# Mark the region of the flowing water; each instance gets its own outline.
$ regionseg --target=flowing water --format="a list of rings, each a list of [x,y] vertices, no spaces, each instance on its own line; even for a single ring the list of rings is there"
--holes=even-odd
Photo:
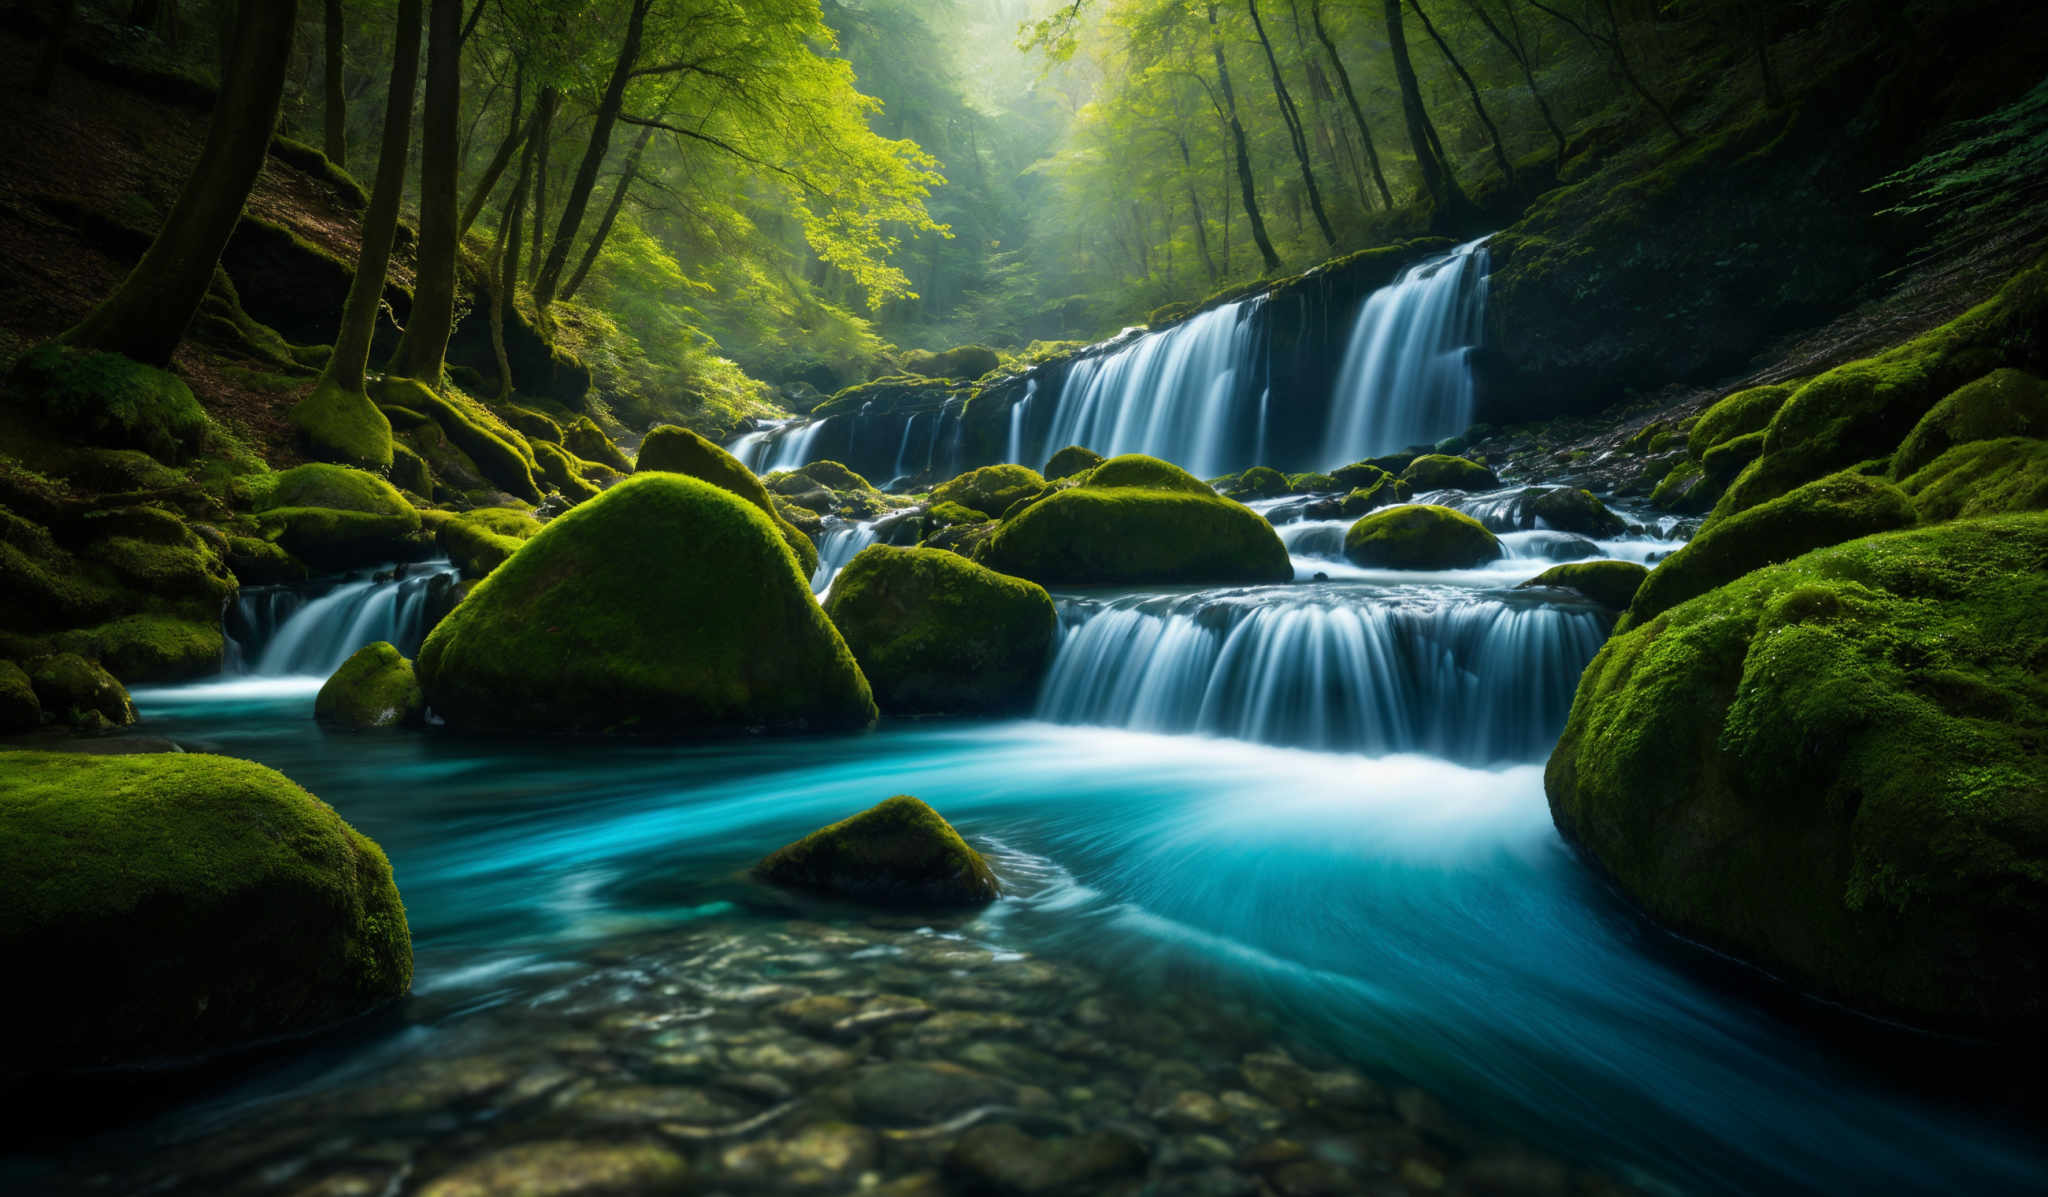
[[[229,672],[269,676],[313,675],[324,678],[338,668],[355,649],[380,640],[390,642],[408,657],[415,656],[430,627],[429,611],[448,609],[458,573],[449,561],[439,561],[364,571],[311,586],[272,586],[244,588],[224,620]]]

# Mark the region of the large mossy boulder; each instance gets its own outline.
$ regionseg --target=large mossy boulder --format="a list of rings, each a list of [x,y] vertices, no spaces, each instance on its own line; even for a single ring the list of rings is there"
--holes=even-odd
[[[1476,519],[1447,507],[1419,504],[1370,513],[1356,521],[1345,534],[1345,555],[1352,563],[1369,568],[1448,570],[1474,568],[1504,556],[1500,540]]]
[[[1611,559],[1600,559],[1554,565],[1533,578],[1519,585],[1517,589],[1538,588],[1569,589],[1616,612],[1627,609],[1649,572],[1645,566],[1635,562]]]
[[[1451,489],[1471,491],[1484,491],[1499,488],[1500,482],[1496,475],[1485,466],[1464,457],[1432,453],[1413,458],[1400,477],[1416,492]]]
[[[14,1027],[31,1028],[10,1049],[9,1069],[55,1071],[194,1055],[331,1024],[398,997],[409,987],[413,959],[405,913],[384,854],[325,805],[280,774],[250,762],[199,754],[87,756],[0,752],[0,948],[12,961],[33,962],[34,981],[0,988],[0,1010]]]
[[[979,468],[961,475],[933,489],[931,496],[933,502],[953,502],[972,510],[984,512],[993,517],[1001,517],[1016,503],[1039,494],[1046,486],[1046,480],[1035,471],[1021,465],[999,464]]]
[[[824,730],[868,727],[876,718],[875,702],[850,652],[810,593],[808,579],[769,515],[729,491],[686,475],[656,472],[634,477],[557,518],[487,577],[431,632],[414,665],[430,707],[453,728],[482,731],[689,737],[751,730]]]
[[[187,385],[175,375],[112,353],[71,348],[52,344],[33,349],[16,363],[8,380],[8,390],[29,413],[51,429],[90,445],[145,452],[158,461],[175,464],[190,457],[201,447],[208,429],[207,415]]]
[[[1704,462],[1707,453],[1716,447],[1736,438],[1764,431],[1779,409],[1798,387],[1798,383],[1778,383],[1748,388],[1730,394],[1717,401],[1700,414],[1687,433],[1686,449],[1693,462]]]
[[[1637,592],[1624,626],[1634,625],[1756,569],[1799,556],[1814,549],[1912,525],[1917,519],[1913,506],[1901,489],[1883,480],[1845,471],[1806,485],[1758,507],[1708,521],[1692,540],[1659,565]]]
[[[1054,453],[1048,460],[1042,473],[1046,481],[1052,482],[1091,470],[1106,460],[1098,453],[1079,445],[1070,445]]]
[[[91,726],[123,726],[135,722],[136,713],[127,691],[114,676],[93,662],[74,652],[64,652],[37,658],[29,663],[28,676],[41,709],[49,715],[74,725]]]
[[[266,535],[295,556],[320,569],[342,569],[411,557],[422,547],[420,515],[389,482],[365,472],[331,464],[308,464],[277,474],[260,487],[254,507]]]
[[[2048,649],[2048,514],[1957,522],[1866,537],[1765,568],[1675,607],[1610,640],[1583,674],[1568,725],[1547,767],[1546,784],[1557,828],[1655,918],[1682,934],[1856,1008],[1950,1029],[2039,1038],[2048,958],[2048,697],[2039,674]]]
[[[475,579],[487,576],[544,526],[530,514],[506,508],[480,508],[438,521],[435,528],[436,542],[467,579]]]
[[[315,700],[315,718],[324,725],[350,731],[395,728],[417,724],[424,715],[424,701],[411,663],[390,643],[381,641],[367,645],[353,653],[321,687]]]
[[[1249,509],[1214,492],[1206,483],[1167,463],[1140,455],[1125,455],[1102,463],[1081,484],[1046,495],[1004,521],[982,547],[983,561],[995,570],[1044,584],[1239,583],[1278,582],[1291,579],[1294,571],[1285,547],[1269,523]]]
[[[935,810],[914,797],[899,795],[863,812],[819,830],[772,853],[755,867],[755,876],[771,883],[879,905],[938,907],[982,906],[1000,896],[1000,887],[986,863]]]
[[[637,473],[656,472],[675,473],[697,478],[732,493],[762,511],[777,527],[779,533],[798,558],[807,575],[817,568],[817,549],[809,537],[779,513],[764,485],[747,467],[716,444],[694,432],[671,424],[652,429],[642,444],[635,468]]]
[[[2011,437],[2048,438],[2048,382],[2019,370],[2003,369],[1967,384],[1935,404],[1900,445],[1891,462],[1891,477],[1902,480],[1916,473],[1957,445]]]
[[[1525,527],[1541,527],[1599,539],[1619,538],[1627,532],[1627,523],[1606,506],[1600,499],[1584,489],[1560,486],[1547,488],[1532,488],[1524,492],[1521,508]]]
[[[879,707],[889,714],[1004,713],[1029,708],[1048,663],[1059,625],[1051,596],[1038,584],[997,573],[952,552],[929,548],[902,548],[877,544],[862,550],[835,579],[826,609],[868,679]]]
[[[1977,516],[2048,509],[2048,440],[2012,437],[1991,440],[1976,440],[1957,444],[1900,483],[1924,522]]]
[[[287,416],[310,458],[378,471],[389,470],[395,461],[392,422],[365,393],[351,392],[323,379],[310,394],[292,407]]]

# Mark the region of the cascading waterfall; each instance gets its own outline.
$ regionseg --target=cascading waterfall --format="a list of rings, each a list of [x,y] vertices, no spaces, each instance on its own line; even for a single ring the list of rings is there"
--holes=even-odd
[[[818,563],[810,582],[812,591],[822,597],[827,593],[834,578],[860,551],[877,542],[876,522],[834,520],[817,543]]]
[[[1394,283],[1371,294],[1359,311],[1338,375],[1324,439],[1325,457],[1330,467],[1461,433],[1472,421],[1474,390],[1468,356],[1482,338],[1488,259],[1482,238],[1407,268]]]
[[[408,657],[415,656],[429,629],[428,617],[437,600],[448,598],[459,572],[446,560],[400,567],[395,578],[389,570],[356,574],[320,594],[296,587],[273,586],[244,589],[223,622],[228,646],[228,672],[264,676],[329,675],[365,644],[387,640]]]
[[[1125,597],[1105,602],[1069,600],[1062,604],[1063,637],[1040,696],[1039,717],[1058,722],[1102,724],[1154,731],[1207,733],[1289,746],[1375,753],[1420,752],[1470,764],[1541,759],[1565,723],[1578,675],[1605,639],[1607,617],[1588,608],[1437,590],[1372,594],[1366,602],[1335,587]]]

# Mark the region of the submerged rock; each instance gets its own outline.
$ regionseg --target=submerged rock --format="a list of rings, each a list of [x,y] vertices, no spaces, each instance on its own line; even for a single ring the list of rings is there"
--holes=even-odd
[[[424,711],[424,701],[411,664],[392,644],[380,640],[357,651],[322,685],[316,697],[314,713],[317,721],[338,728],[355,731],[398,727],[419,723]]]
[[[1608,559],[1556,564],[1528,581],[1521,583],[1518,588],[1548,587],[1573,590],[1615,611],[1625,611],[1650,571],[1644,566],[1634,562]]]
[[[755,875],[769,882],[868,902],[923,906],[979,906],[1001,895],[997,881],[985,862],[940,815],[916,798],[899,795],[855,816],[826,827],[776,851],[755,866]]]
[[[1294,576],[1288,553],[1270,524],[1253,511],[1214,492],[1207,484],[1162,460],[1128,454],[1098,465],[1083,484],[1049,494],[1004,521],[983,548],[983,561],[996,570],[1048,584],[1279,582]]]
[[[877,715],[868,686],[840,635],[823,614],[778,529],[758,507],[695,477],[658,472],[634,477],[557,518],[482,582],[429,636],[415,664],[428,704],[452,726],[471,730],[674,736],[726,734],[752,729],[813,730],[867,727]]]
[[[270,768],[222,757],[184,753],[108,756],[0,752],[0,947],[10,960],[34,962],[36,982],[0,988],[0,1010],[14,1027],[35,1028],[11,1048],[9,1068],[61,1070],[207,1052],[345,1019],[406,992],[413,962],[404,910],[383,853],[321,802]]]
[[[420,1197],[567,1197],[571,1195],[620,1194],[667,1190],[683,1183],[689,1171],[685,1159],[658,1143],[562,1140],[508,1146],[459,1166],[426,1184]]]
[[[1670,609],[1609,641],[1583,675],[1568,725],[1548,765],[1545,782],[1557,827],[1653,916],[1682,933],[1854,1007],[1955,1030],[2038,1037],[2048,930],[2048,713],[2037,671],[2048,645],[2039,613],[2048,609],[2048,514],[1966,521],[1866,537],[1760,570]]]
[[[1059,626],[1051,596],[1038,584],[1003,575],[946,550],[873,545],[861,551],[835,579],[826,609],[868,679],[879,708],[893,714],[1007,712],[1028,707],[1043,676]]]
[[[1140,1177],[1146,1172],[1150,1154],[1145,1144],[1129,1135],[1114,1131],[1095,1131],[1079,1135],[1037,1139],[1008,1122],[977,1127],[960,1136],[945,1159],[945,1173],[966,1191],[1006,1195],[1092,1194],[1121,1179]]]
[[[1504,554],[1498,538],[1476,519],[1446,507],[1431,505],[1414,505],[1368,514],[1352,525],[1345,537],[1345,555],[1355,564],[1368,567],[1438,570],[1471,568],[1500,558]]]
[[[817,568],[817,550],[810,538],[786,519],[772,502],[766,487],[748,468],[718,446],[691,430],[666,424],[649,433],[640,450],[635,472],[667,472],[691,476],[734,494],[762,511],[774,524],[807,576]]]

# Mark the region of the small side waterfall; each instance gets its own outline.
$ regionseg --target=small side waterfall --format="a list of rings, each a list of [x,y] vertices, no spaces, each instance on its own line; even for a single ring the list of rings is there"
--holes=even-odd
[[[834,578],[860,551],[875,543],[878,536],[875,521],[856,522],[839,520],[829,527],[817,543],[818,565],[810,580],[811,590],[822,598],[827,593]]]
[[[1329,408],[1324,454],[1331,467],[1457,434],[1471,424],[1474,390],[1467,356],[1482,340],[1488,259],[1483,238],[1408,268],[1394,283],[1371,294],[1361,308],[1349,340]]]
[[[1376,753],[1418,752],[1471,764],[1538,760],[1552,747],[1569,711],[1578,676],[1605,638],[1608,618],[1592,609],[1537,602],[1511,602],[1474,592],[1379,593],[1364,603],[1334,587],[1279,594],[1271,589],[1062,603],[1063,637],[1039,699],[1039,717],[1060,722],[1102,724],[1154,731],[1207,733],[1288,746]]]
[[[356,650],[375,641],[389,641],[408,657],[415,656],[430,627],[429,616],[439,604],[444,610],[459,574],[446,560],[401,567],[394,578],[388,570],[355,574],[325,589],[277,586],[244,589],[223,621],[228,647],[227,673],[266,676],[331,675]]]

